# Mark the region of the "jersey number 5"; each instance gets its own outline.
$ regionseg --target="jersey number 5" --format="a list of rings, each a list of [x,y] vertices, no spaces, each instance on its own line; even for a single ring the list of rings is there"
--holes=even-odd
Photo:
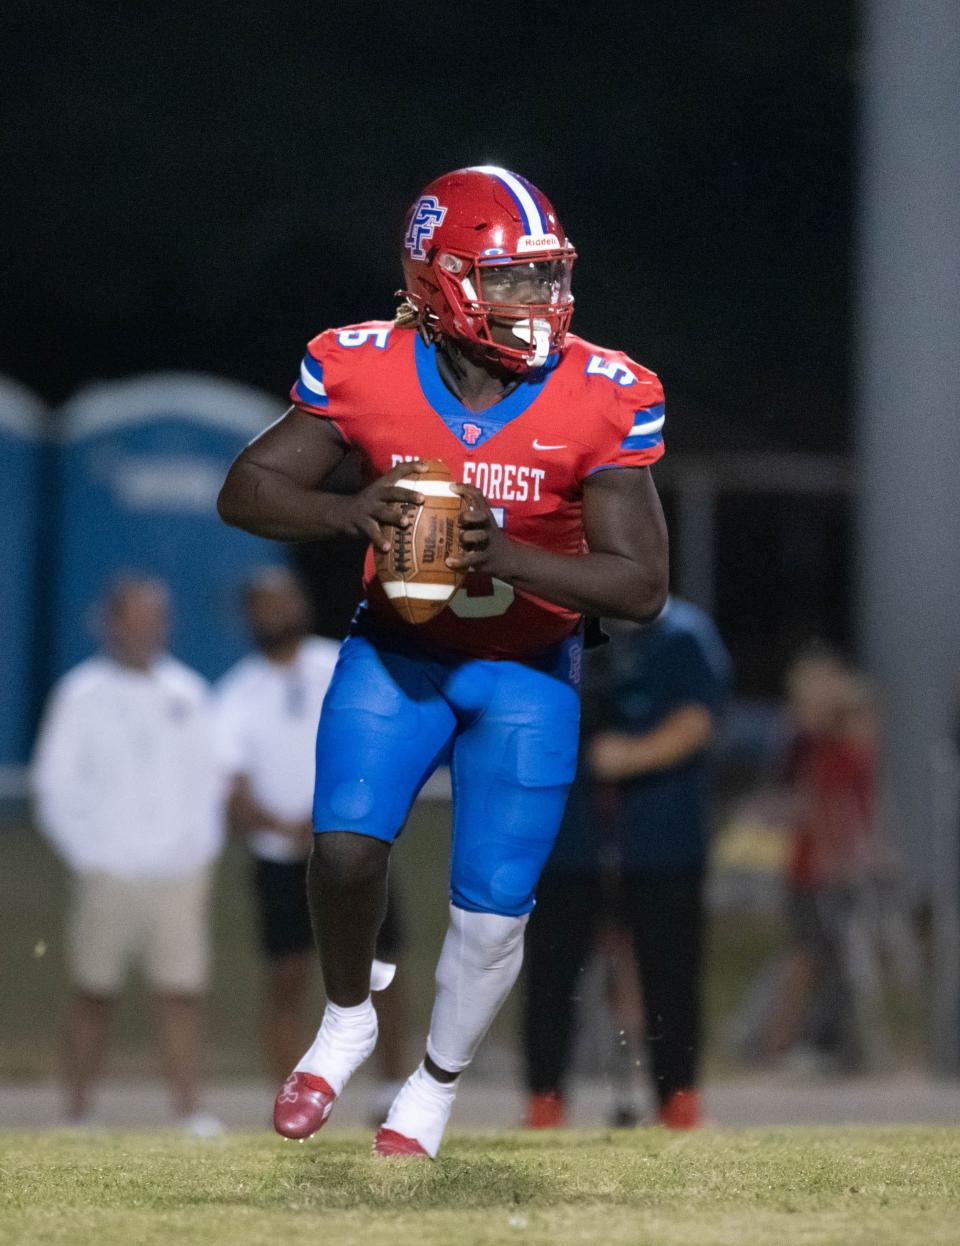
[[[337,336],[338,344],[343,347],[352,348],[362,346],[372,341],[375,347],[382,349],[386,348],[391,328],[381,328],[379,329],[353,329],[340,331]]]
[[[622,387],[626,387],[636,383],[637,379],[627,366],[614,360],[605,359],[602,355],[594,354],[590,359],[585,370],[587,375],[596,375],[605,377]]]

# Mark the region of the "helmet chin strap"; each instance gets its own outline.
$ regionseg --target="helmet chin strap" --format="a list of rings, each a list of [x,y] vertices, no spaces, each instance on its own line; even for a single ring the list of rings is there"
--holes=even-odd
[[[540,367],[545,363],[549,355],[550,337],[550,326],[548,321],[541,319],[534,319],[532,324],[528,321],[517,321],[511,328],[512,334],[528,345],[532,345],[533,349],[529,357],[530,367]]]

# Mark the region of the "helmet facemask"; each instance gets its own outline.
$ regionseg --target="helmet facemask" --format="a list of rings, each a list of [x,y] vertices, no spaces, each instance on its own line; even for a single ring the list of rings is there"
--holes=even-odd
[[[435,318],[435,329],[468,343],[474,354],[515,374],[543,366],[550,355],[561,351],[573,312],[573,299],[570,289],[574,253],[570,247],[562,256],[500,255],[488,257],[460,255],[447,251],[435,258],[431,269],[450,309],[452,324],[446,325],[442,316]]]

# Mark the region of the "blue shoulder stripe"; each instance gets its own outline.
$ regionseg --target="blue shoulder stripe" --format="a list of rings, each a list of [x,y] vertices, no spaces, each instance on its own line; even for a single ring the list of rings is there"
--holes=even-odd
[[[634,422],[622,445],[622,449],[635,450],[647,449],[662,442],[662,431],[665,421],[665,403],[661,402],[639,410],[634,413]]]
[[[308,354],[304,357],[300,370],[300,375],[294,387],[294,391],[298,399],[308,405],[323,407],[328,406],[328,399],[323,380],[323,369],[320,363]]]
[[[308,353],[304,356],[303,362],[303,366],[315,380],[322,383],[323,379],[323,367],[313,356]]]
[[[621,448],[625,450],[642,450],[651,448],[660,444],[663,440],[662,434],[656,434],[632,436],[626,438],[622,443]]]

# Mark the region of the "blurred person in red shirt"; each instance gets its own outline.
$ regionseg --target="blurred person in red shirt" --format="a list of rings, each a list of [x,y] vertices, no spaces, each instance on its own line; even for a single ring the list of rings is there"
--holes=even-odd
[[[878,876],[884,868],[874,817],[878,728],[872,693],[866,681],[832,654],[818,653],[799,657],[788,674],[788,705],[796,733],[787,772],[792,795],[792,847],[787,868],[787,911],[789,946],[780,968],[774,1002],[760,1040],[761,1058],[776,1061],[806,1038],[816,1059],[835,1057],[847,1071],[873,1062],[882,1042],[877,1030],[872,1041],[856,1021],[868,992],[876,995],[877,979],[864,922]]]

